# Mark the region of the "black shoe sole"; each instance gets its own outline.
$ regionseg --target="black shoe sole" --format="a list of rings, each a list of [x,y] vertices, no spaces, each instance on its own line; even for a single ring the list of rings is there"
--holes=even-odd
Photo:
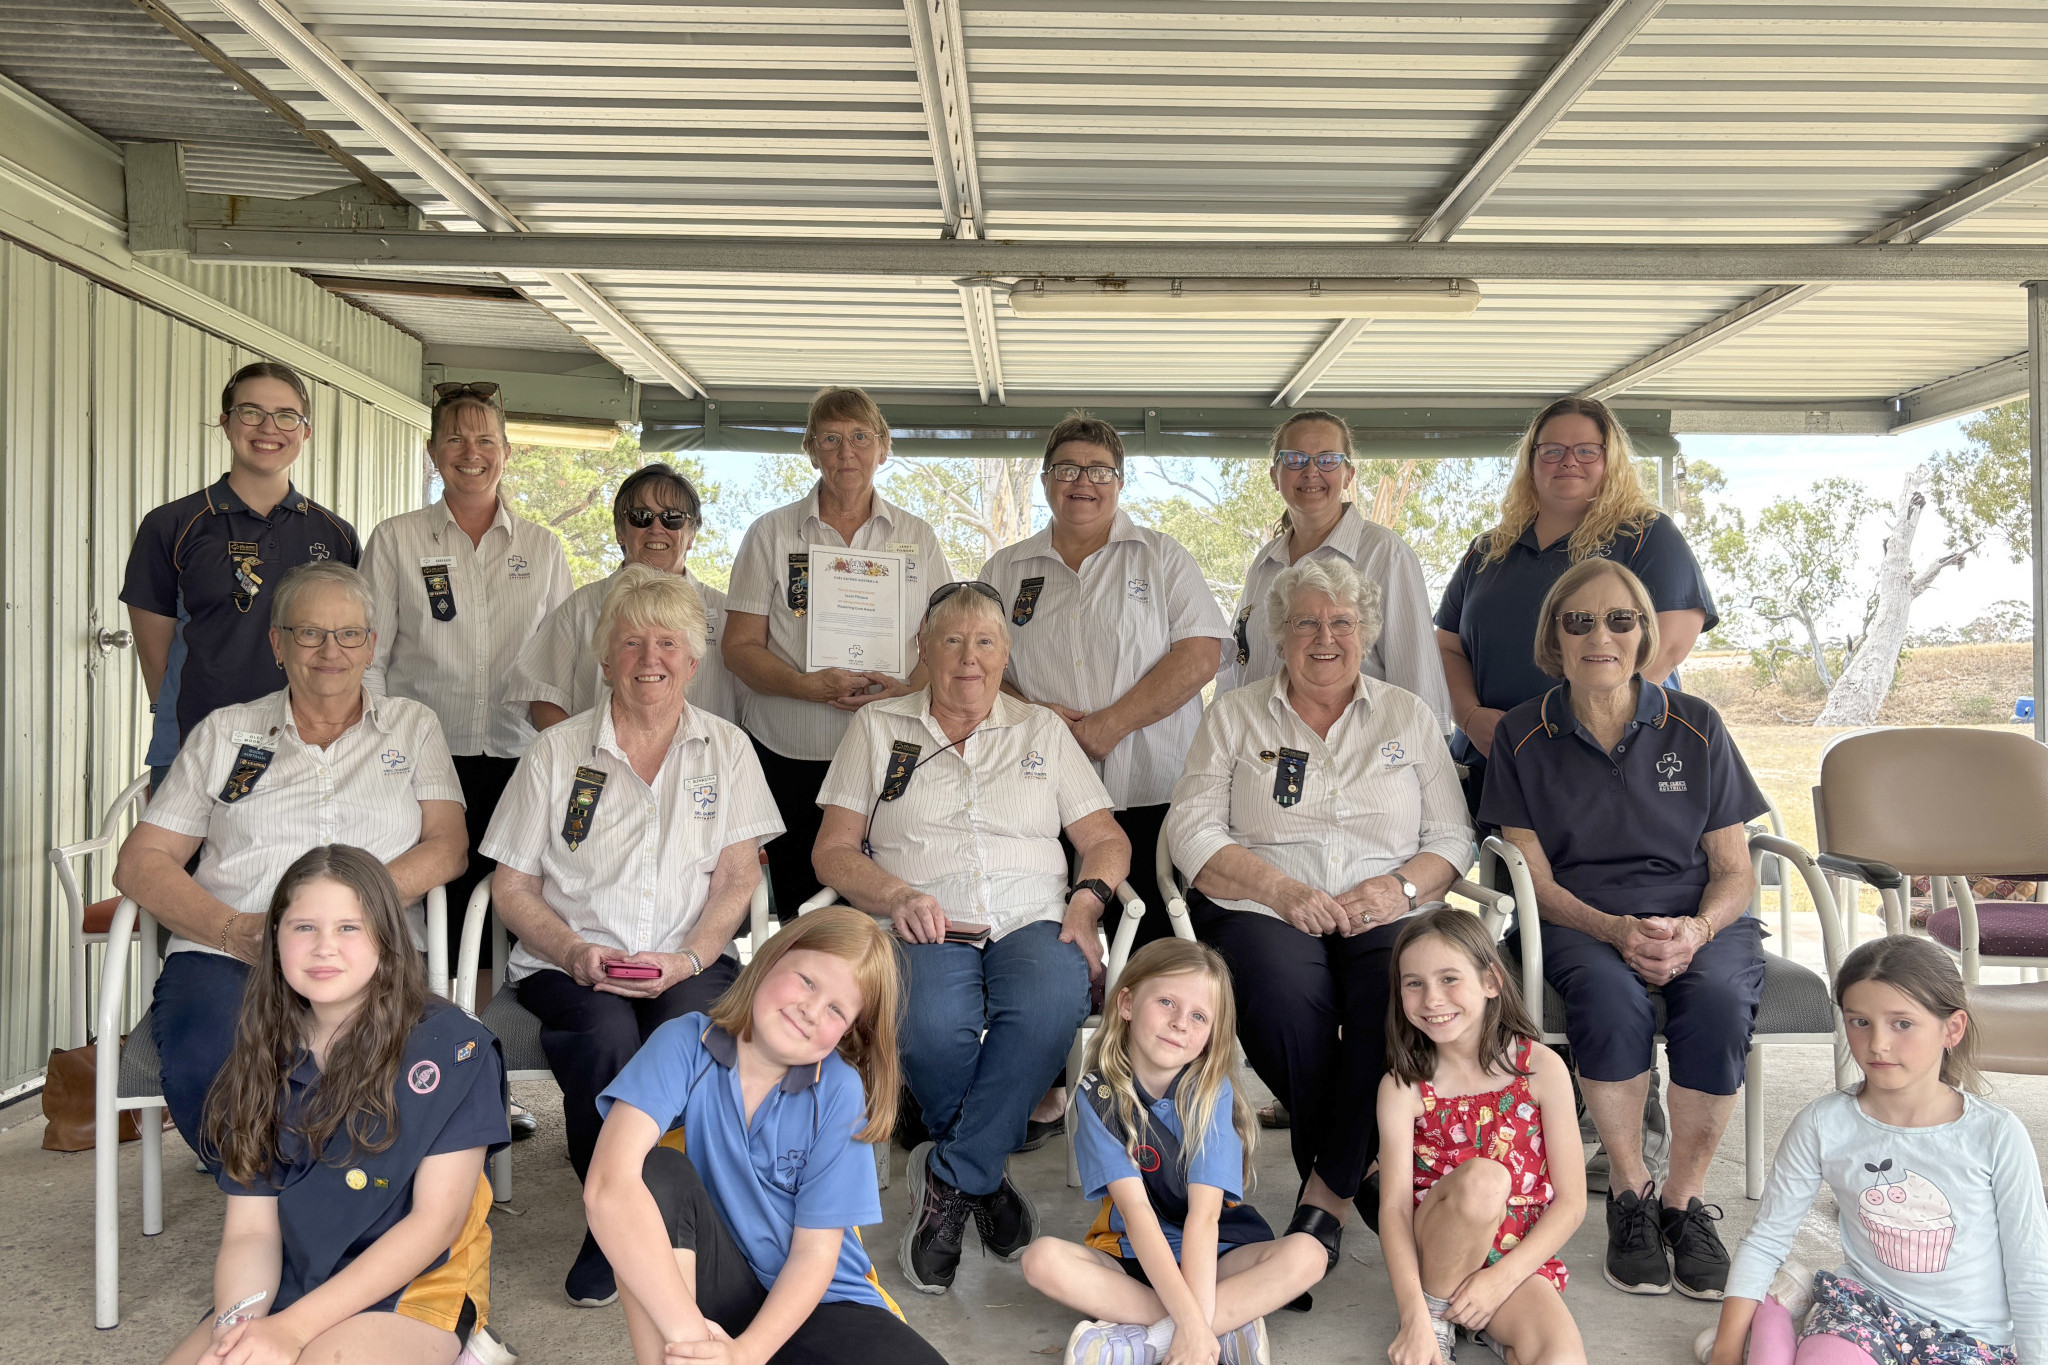
[[[1065,1121],[1063,1117],[1048,1121],[1028,1120],[1026,1141],[1016,1150],[1020,1153],[1034,1152],[1065,1132]]]

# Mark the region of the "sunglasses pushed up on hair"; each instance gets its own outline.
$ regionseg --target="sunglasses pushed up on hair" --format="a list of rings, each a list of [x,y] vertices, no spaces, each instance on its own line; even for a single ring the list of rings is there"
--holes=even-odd
[[[1556,616],[1561,628],[1567,635],[1582,636],[1590,634],[1602,614],[1584,611],[1562,611]],[[1610,632],[1617,634],[1632,633],[1638,629],[1645,615],[1639,610],[1617,608],[1604,612],[1604,620]]]

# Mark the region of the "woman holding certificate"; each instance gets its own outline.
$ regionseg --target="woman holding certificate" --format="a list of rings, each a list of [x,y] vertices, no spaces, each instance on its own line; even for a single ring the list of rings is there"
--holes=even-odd
[[[926,680],[915,647],[918,624],[928,593],[954,576],[931,526],[877,494],[873,479],[890,452],[890,431],[878,407],[862,389],[821,390],[811,405],[802,447],[819,480],[804,498],[761,516],[744,536],[732,568],[722,652],[727,668],[751,691],[742,701],[742,716],[790,836],[769,846],[769,867],[778,913],[786,918],[819,888],[809,857],[821,817],[814,800],[853,714],[873,700],[919,691]]]

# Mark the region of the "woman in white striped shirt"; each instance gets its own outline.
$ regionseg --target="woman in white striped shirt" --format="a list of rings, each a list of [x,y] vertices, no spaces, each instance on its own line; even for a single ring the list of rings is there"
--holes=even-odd
[[[1193,881],[1188,905],[1198,936],[1216,946],[1232,967],[1241,1041],[1254,1068],[1293,1116],[1291,1147],[1304,1186],[1290,1231],[1306,1231],[1323,1241],[1334,1265],[1347,1200],[1355,1200],[1369,1225],[1377,1222],[1377,1181],[1365,1177],[1378,1145],[1374,1098],[1384,1068],[1391,956],[1399,921],[1441,898],[1471,857],[1471,826],[1435,713],[1419,696],[1360,672],[1359,662],[1380,628],[1380,592],[1341,557],[1307,558],[1277,575],[1260,614],[1283,662],[1276,676],[1222,695],[1205,715],[1174,793],[1166,831],[1176,866]]]

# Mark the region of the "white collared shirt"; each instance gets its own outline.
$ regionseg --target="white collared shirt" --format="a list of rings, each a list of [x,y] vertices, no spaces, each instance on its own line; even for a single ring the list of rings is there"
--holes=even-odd
[[[451,753],[509,758],[522,754],[535,734],[523,710],[506,707],[502,687],[513,659],[546,615],[568,597],[572,585],[562,543],[550,529],[515,515],[501,501],[491,526],[474,546],[443,501],[384,520],[371,534],[363,564],[375,601],[371,624],[377,635],[376,654],[364,680],[372,692],[412,698],[432,707],[440,719]],[[438,616],[428,591],[426,569],[445,570],[454,615]]]
[[[871,514],[849,544],[818,516],[818,485],[802,499],[764,514],[746,532],[733,563],[728,590],[727,610],[766,617],[769,647],[781,661],[807,672],[809,618],[793,613],[789,599],[791,556],[806,555],[811,544],[904,551],[907,555],[905,616],[902,638],[905,659],[913,665],[917,657],[916,632],[928,593],[955,578],[935,532],[926,522],[874,493]],[[831,760],[853,715],[822,703],[749,692],[740,698],[744,726],[757,740],[782,757],[807,761]]]
[[[194,879],[202,889],[243,914],[266,914],[276,884],[292,863],[312,846],[352,843],[388,864],[420,842],[423,801],[465,801],[438,720],[429,708],[405,697],[377,697],[364,688],[362,719],[323,749],[301,741],[290,707],[288,688],[251,702],[220,707],[194,727],[142,819],[170,832],[203,839]],[[224,800],[245,745],[270,752],[270,758],[243,796]],[[220,952],[217,946],[174,936],[168,951]],[[424,917],[421,902],[407,909],[417,947],[424,944]]]
[[[1451,758],[1432,713],[1412,692],[1361,675],[1352,701],[1324,738],[1317,735],[1287,700],[1284,673],[1220,696],[1203,716],[1164,827],[1175,866],[1192,879],[1220,849],[1235,842],[1294,879],[1334,896],[1399,867],[1420,852],[1436,853],[1460,871],[1470,864],[1473,832]],[[1282,749],[1307,754],[1297,805],[1281,806],[1275,796]],[[1270,908],[1248,899],[1217,904],[1271,915]]]
[[[632,952],[679,952],[706,905],[713,873],[724,848],[742,841],[765,843],[785,829],[746,735],[730,723],[687,705],[652,786],[642,780],[615,740],[610,699],[539,734],[506,787],[479,851],[509,868],[541,879],[541,897],[572,930],[591,943]],[[584,836],[572,851],[563,832],[581,768],[605,774]],[[512,981],[554,966],[520,944],[510,955],[506,973]]]
[[[1072,571],[1052,545],[1052,527],[994,553],[980,575],[1002,593],[1010,621],[1009,681],[1033,701],[1055,703],[1085,712],[1101,710],[1128,694],[1181,640],[1200,637],[1227,640],[1230,628],[1193,556],[1172,537],[1134,524],[1121,510],[1116,514],[1108,542]],[[1169,716],[1124,737],[1097,769],[1118,809],[1166,803],[1203,709],[1198,694]]]
[[[853,810],[865,822],[872,807],[875,813],[869,837],[876,865],[936,899],[954,921],[990,924],[992,941],[1031,922],[1062,919],[1068,896],[1068,862],[1059,838],[1064,827],[1113,804],[1088,759],[1058,715],[999,693],[989,718],[956,750],[929,712],[929,688],[873,703],[857,712],[827,775],[817,804]],[[919,746],[918,767],[900,798],[878,803],[898,740]]]
[[[576,590],[544,618],[513,660],[503,690],[506,705],[527,718],[531,702],[544,700],[575,716],[609,698],[610,690],[592,640],[604,602],[622,570]],[[725,668],[720,648],[726,613],[726,595],[686,572],[682,575],[697,592],[705,609],[707,628],[706,650],[685,693],[690,706],[734,723],[739,723],[739,694],[744,686]]]
[[[1352,505],[1309,558],[1332,555],[1345,559],[1381,590],[1382,629],[1372,648],[1361,655],[1361,673],[1391,683],[1420,697],[1437,716],[1440,734],[1450,734],[1455,724],[1421,565],[1415,553],[1399,534],[1363,517]],[[1289,564],[1285,533],[1266,544],[1252,560],[1231,626],[1236,636],[1226,644],[1216,694],[1275,676],[1281,670],[1281,654],[1266,628],[1266,598],[1276,578]],[[1237,636],[1244,641],[1242,664]]]

